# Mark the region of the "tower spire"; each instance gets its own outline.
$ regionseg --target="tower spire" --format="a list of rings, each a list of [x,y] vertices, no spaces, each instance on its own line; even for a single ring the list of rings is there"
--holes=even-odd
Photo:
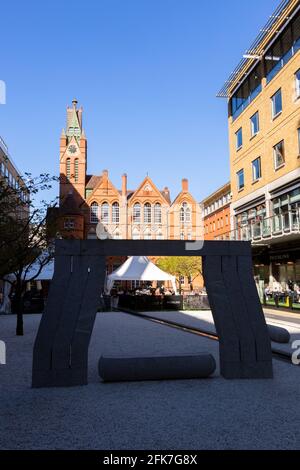
[[[72,101],[72,107],[68,107],[67,110],[67,124],[66,133],[69,138],[73,136],[77,138],[81,138],[82,129],[81,127],[82,121],[81,119],[82,109],[77,109],[78,100],[74,99]]]

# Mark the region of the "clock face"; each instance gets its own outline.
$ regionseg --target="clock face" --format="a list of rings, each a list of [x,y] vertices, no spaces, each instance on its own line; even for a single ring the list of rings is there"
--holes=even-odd
[[[71,145],[68,147],[68,151],[72,154],[75,154],[77,151],[77,147],[75,145]]]

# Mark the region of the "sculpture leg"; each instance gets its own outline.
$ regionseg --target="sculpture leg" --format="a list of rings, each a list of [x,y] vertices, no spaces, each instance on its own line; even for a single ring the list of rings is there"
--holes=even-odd
[[[221,374],[227,379],[240,378],[272,378],[272,360],[270,342],[264,317],[255,286],[252,271],[252,261],[250,256],[210,256],[203,259],[203,263],[205,283],[218,335],[220,339],[220,360]]]

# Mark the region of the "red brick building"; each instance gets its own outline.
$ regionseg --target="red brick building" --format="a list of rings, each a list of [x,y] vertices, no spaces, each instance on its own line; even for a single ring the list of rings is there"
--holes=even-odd
[[[224,240],[229,239],[231,227],[230,222],[231,184],[227,183],[201,202],[204,213],[204,231],[206,240]]]
[[[67,107],[67,119],[66,128],[62,132],[60,140],[60,191],[59,226],[61,235],[65,238],[91,239],[96,238],[133,239],[166,239],[197,240],[201,238],[201,219],[200,206],[189,191],[188,179],[183,178],[181,182],[181,189],[173,201],[168,188],[159,189],[150,177],[144,178],[136,189],[128,189],[127,175],[123,174],[120,179],[120,189],[110,180],[108,170],[103,170],[100,175],[89,175],[87,169],[87,140],[82,123],[83,110],[77,108],[77,101],[73,100],[71,107]],[[117,266],[119,262],[115,258],[110,260],[109,272]]]

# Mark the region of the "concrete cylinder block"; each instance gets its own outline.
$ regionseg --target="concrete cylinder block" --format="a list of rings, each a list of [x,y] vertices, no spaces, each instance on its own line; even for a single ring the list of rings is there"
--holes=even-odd
[[[171,356],[133,357],[118,357],[112,356],[106,357],[100,356],[98,367],[99,375],[104,382],[133,381],[158,380],[187,379],[207,378],[213,374],[216,368],[216,363],[214,358],[211,354],[203,353],[197,354],[177,355]]]

